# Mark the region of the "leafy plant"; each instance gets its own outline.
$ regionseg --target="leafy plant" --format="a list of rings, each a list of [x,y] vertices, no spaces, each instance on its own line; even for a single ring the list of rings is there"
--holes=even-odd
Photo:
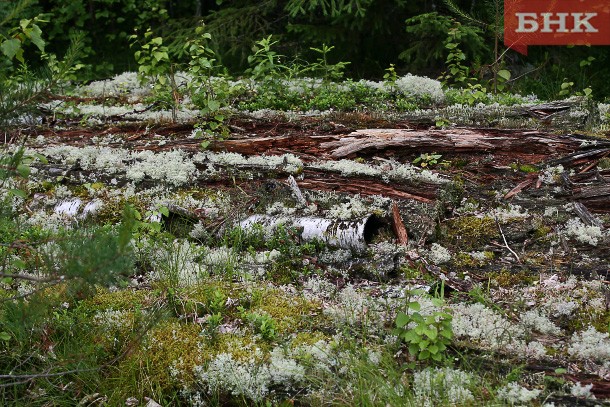
[[[205,122],[199,123],[194,126],[194,132],[195,138],[203,139],[200,145],[202,149],[206,149],[213,140],[223,140],[228,138],[230,134],[230,131],[228,127],[224,122],[225,120],[225,116],[221,114],[217,114],[209,118]]]
[[[398,76],[395,68],[395,64],[390,64],[390,66],[389,67],[385,69],[385,74],[383,75],[383,79],[385,83],[392,87],[394,86],[398,78]]]
[[[328,60],[328,54],[336,47],[323,44],[321,48],[310,47],[310,49],[319,55],[316,62],[308,65],[306,70],[314,72],[319,72],[325,81],[339,80],[343,77],[345,68],[351,63],[349,62],[338,62],[335,64],[330,64]]]
[[[263,339],[271,341],[275,339],[278,335],[277,326],[275,320],[269,315],[264,313],[247,312],[243,313],[243,318],[252,325],[253,328],[256,333],[260,334]]]
[[[254,53],[248,57],[248,62],[250,67],[246,72],[255,80],[267,80],[275,78],[281,75],[281,73],[287,70],[287,66],[281,63],[281,59],[285,57],[279,54],[271,48],[280,42],[272,40],[272,35],[269,36],[260,40],[255,42],[253,49]]]
[[[445,161],[439,161],[442,156],[441,154],[431,153],[421,153],[420,156],[413,160],[413,164],[419,164],[422,168],[431,167],[435,166],[440,164],[440,165],[445,167],[449,165],[449,162]]]
[[[420,360],[432,360],[438,362],[442,361],[444,356],[444,352],[452,341],[453,335],[451,324],[452,318],[451,314],[447,311],[443,297],[435,298],[431,299],[432,305],[438,309],[426,315],[420,314],[421,304],[417,301],[410,301],[410,297],[423,294],[422,290],[411,290],[405,311],[402,311],[397,314],[395,321],[396,326],[395,333],[398,337],[408,344],[408,349],[410,354]]]

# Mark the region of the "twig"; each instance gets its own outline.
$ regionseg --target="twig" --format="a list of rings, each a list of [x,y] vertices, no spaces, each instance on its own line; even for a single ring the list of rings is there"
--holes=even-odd
[[[498,220],[496,216],[494,216],[494,219],[497,225],[504,242],[504,247],[505,247],[513,254],[519,264],[521,261],[519,257],[516,252],[514,252],[508,244],[508,243],[502,229]]]
[[[65,276],[61,276],[52,278],[49,277],[45,278],[37,277],[24,274],[18,274],[4,273],[0,272],[0,278],[9,278],[30,281],[40,283],[44,283],[61,281],[65,279]]]

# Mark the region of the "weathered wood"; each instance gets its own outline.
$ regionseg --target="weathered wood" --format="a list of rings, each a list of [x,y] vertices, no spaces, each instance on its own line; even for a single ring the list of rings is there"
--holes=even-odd
[[[373,195],[380,195],[394,199],[405,199],[414,200],[425,203],[433,203],[435,198],[435,191],[431,191],[424,189],[418,192],[414,190],[410,192],[405,191],[405,187],[398,185],[389,185],[373,180],[349,178],[344,178],[335,174],[317,174],[306,171],[307,175],[304,179],[299,181],[301,187],[307,189],[314,189],[325,191],[337,191],[343,193],[357,194],[370,196]]]
[[[392,204],[392,220],[393,218],[392,227],[394,232],[397,238],[397,242],[401,245],[406,246],[408,245],[408,236],[407,231],[402,220],[398,206],[394,201]]]
[[[555,135],[537,131],[499,130],[482,129],[478,130],[461,128],[457,129],[416,130],[406,129],[370,129],[358,130],[336,141],[324,142],[320,144],[321,149],[330,150],[332,158],[343,158],[357,153],[368,152],[390,149],[410,150],[414,152],[434,151],[441,153],[449,152],[454,153],[474,152],[485,153],[498,151],[529,152],[552,154],[572,152],[580,147],[581,140],[567,135]]]
[[[590,226],[594,226],[603,227],[603,223],[599,219],[592,215],[590,211],[580,202],[574,202],[574,210],[584,223]]]
[[[504,199],[509,199],[518,194],[523,190],[529,187],[533,184],[537,177],[536,173],[534,176],[528,176],[528,178],[524,181],[520,183],[510,191],[504,196]]]
[[[234,140],[215,141],[210,144],[209,149],[213,151],[225,151],[243,154],[244,155],[267,154],[273,154],[288,151],[293,152],[297,155],[303,153],[309,155],[320,156],[326,152],[320,148],[321,143],[337,140],[339,136],[329,135],[322,136],[310,135],[300,135],[296,136],[259,137]]]

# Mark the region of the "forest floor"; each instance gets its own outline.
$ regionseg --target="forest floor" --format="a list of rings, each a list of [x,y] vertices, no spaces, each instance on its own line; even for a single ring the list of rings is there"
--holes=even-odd
[[[137,267],[125,287],[100,290],[79,306],[105,338],[99,342],[106,348],[131,346],[132,350],[105,374],[118,385],[100,392],[109,404],[144,405],[145,397],[165,403],[294,401],[303,404],[348,404],[393,405],[403,398],[405,405],[530,405],[602,405],[610,396],[610,131],[592,128],[580,119],[568,126],[570,105],[564,115],[534,116],[535,107],[513,110],[521,125],[513,127],[483,116],[466,123],[438,122],[433,115],[373,112],[331,112],[311,114],[288,112],[224,112],[223,137],[202,137],[202,118],[179,121],[133,119],[120,114],[95,117],[76,113],[47,115],[44,123],[14,135],[15,141],[25,135],[27,149],[44,155],[49,162],[34,164],[27,207],[29,219],[47,227],[84,220],[102,224],[118,222],[124,202],[138,209],[144,221],[161,225],[136,236]],[[248,230],[237,234],[235,225],[256,213],[289,222],[302,217],[327,218],[349,228],[365,221],[366,229],[353,245],[333,242],[329,235],[313,242],[301,238],[299,229]],[[445,340],[421,331],[412,350],[396,329],[397,314],[433,316],[425,325],[440,332],[449,317],[452,331]],[[139,344],[131,342],[136,310],[161,307],[172,310],[144,333]],[[70,104],[108,104],[107,100],[74,96]],[[417,320],[409,319],[405,332],[418,326]],[[127,376],[141,384],[136,393],[130,383]]]

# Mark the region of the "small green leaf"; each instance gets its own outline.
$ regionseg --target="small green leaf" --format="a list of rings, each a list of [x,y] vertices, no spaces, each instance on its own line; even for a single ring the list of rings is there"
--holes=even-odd
[[[156,51],[154,52],[153,53],[153,57],[158,61],[167,61],[169,60],[169,56],[167,52],[163,51]]]
[[[410,318],[408,315],[403,312],[399,312],[396,317],[396,325],[398,328],[402,328],[410,322]]]
[[[555,368],[555,373],[558,374],[563,374],[567,373],[567,369],[563,368],[557,368],[556,370]]]
[[[445,329],[441,330],[440,334],[444,337],[448,339],[452,339],[453,335],[453,331],[452,333],[451,329]]]
[[[0,48],[5,56],[11,59],[16,55],[21,48],[21,43],[22,42],[17,39],[10,39],[5,41],[0,44]]]
[[[427,350],[423,350],[418,356],[418,360],[425,360],[430,358],[430,352]]]
[[[165,206],[161,206],[159,209],[159,211],[163,216],[168,217],[169,217],[169,209]]]
[[[407,331],[402,334],[402,338],[403,338],[405,342],[414,343],[419,343],[421,339],[421,337],[417,335],[414,331],[410,330],[408,331]]]
[[[4,331],[3,331],[1,332],[0,333],[0,340],[6,342],[10,341],[11,337],[12,336],[8,333]]]
[[[506,81],[510,80],[511,76],[511,75],[510,71],[506,70],[501,70],[497,72],[498,77],[499,77],[505,80]]]
[[[37,46],[40,51],[44,51],[45,46],[45,42],[42,38],[42,31],[36,24],[32,24],[32,26],[29,30],[24,30],[25,34],[29,37],[32,42],[33,43]]]
[[[433,341],[437,339],[438,333],[435,327],[432,327],[426,331],[425,334],[429,338]]]
[[[418,302],[409,302],[408,306],[409,308],[410,309],[416,311],[420,311],[421,307],[420,303]]]
[[[418,345],[416,344],[410,344],[408,348],[409,352],[411,355],[415,355],[419,353],[420,350]]]
[[[219,102],[216,100],[213,99],[208,101],[208,105],[207,106],[210,112],[212,112],[217,111],[220,107],[220,102]]]
[[[20,197],[24,199],[28,198],[26,197],[28,196],[26,192],[20,189],[11,189],[7,192],[11,195]]]
[[[21,259],[19,258],[15,258],[12,265],[17,268],[23,270],[27,267],[26,263]]]
[[[26,165],[23,164],[19,164],[16,169],[19,174],[20,175],[24,178],[27,178],[29,175],[31,171],[30,167]]]
[[[34,153],[33,156],[33,157],[37,158],[40,162],[44,164],[48,164],[48,162],[47,158],[43,155],[38,153]]]

